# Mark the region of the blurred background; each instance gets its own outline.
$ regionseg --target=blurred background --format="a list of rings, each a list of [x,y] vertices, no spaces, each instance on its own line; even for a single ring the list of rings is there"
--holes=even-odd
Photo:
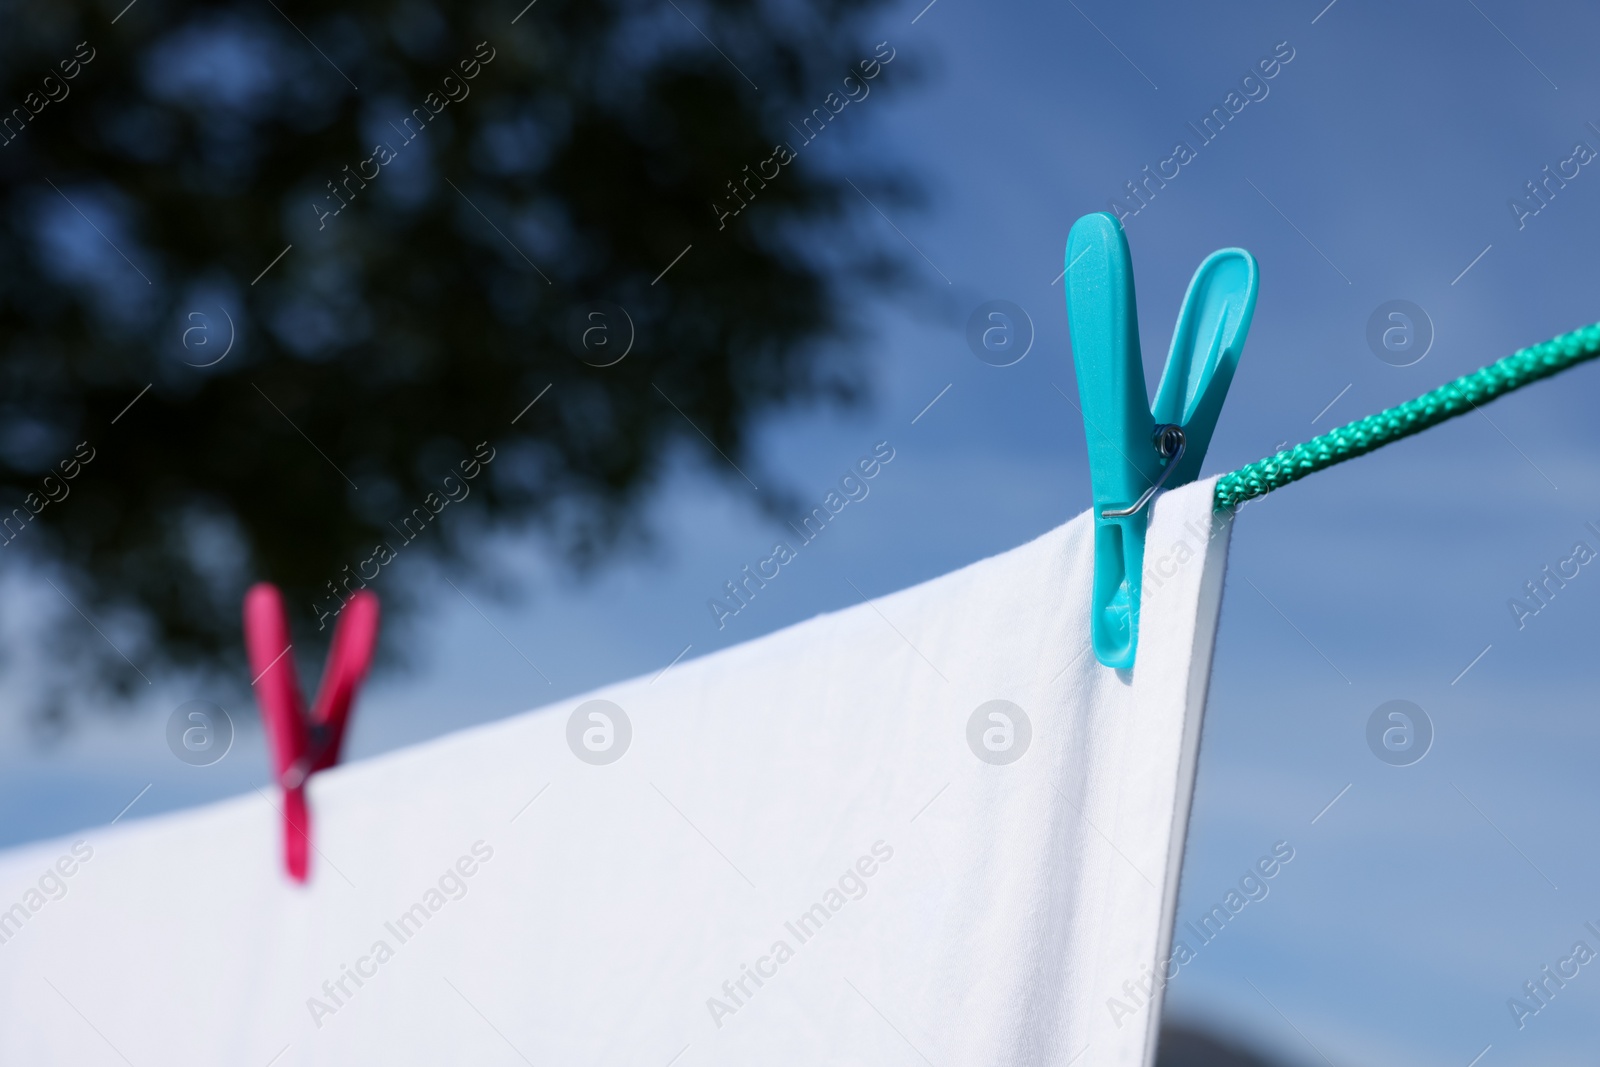
[[[1153,389],[1188,276],[1213,248],[1244,246],[1262,265],[1255,323],[1204,470],[1218,474],[1423,392],[1524,346],[1600,318],[1589,240],[1600,223],[1600,80],[1586,54],[1600,18],[1590,5],[1288,3],[628,3],[113,3],[0,3],[0,584],[0,846],[202,803],[269,781],[237,620],[243,589],[269,578],[288,596],[302,675],[315,679],[340,599],[364,580],[384,600],[384,665],[363,693],[346,758],[361,758],[682,662],[872,595],[927,579],[1030,539],[1087,507],[1089,484],[1060,276],[1071,221],[1100,209],[1123,215],[1136,267],[1147,373]],[[1600,519],[1599,369],[1590,365],[1247,506],[1236,524],[1177,921],[1198,921],[1280,842],[1295,858],[1168,986],[1163,1065],[1592,1064],[1600,984],[1587,966],[1540,1000],[1526,990],[1582,942],[1600,951],[1596,793]],[[896,457],[795,565],[731,617],[709,603],[881,440]],[[224,709],[235,733],[224,758],[194,767],[168,750],[168,719],[196,699]]]

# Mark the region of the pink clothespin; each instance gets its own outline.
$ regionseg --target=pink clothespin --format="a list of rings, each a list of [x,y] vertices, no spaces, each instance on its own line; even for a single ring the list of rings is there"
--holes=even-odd
[[[376,642],[379,619],[378,597],[368,591],[359,591],[349,600],[337,621],[325,671],[311,713],[307,716],[292,656],[287,655],[291,645],[286,614],[278,588],[262,582],[249,589],[244,601],[244,622],[247,653],[270,746],[275,774],[283,791],[285,865],[290,876],[299,883],[307,881],[311,823],[305,796],[305,781],[316,772],[336,765],[354,697],[370,666]]]

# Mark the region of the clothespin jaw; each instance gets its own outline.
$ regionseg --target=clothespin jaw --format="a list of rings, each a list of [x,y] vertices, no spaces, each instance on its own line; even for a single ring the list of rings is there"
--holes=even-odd
[[[311,774],[336,765],[356,692],[370,667],[378,631],[379,613],[377,596],[367,591],[358,591],[344,607],[337,622],[324,674],[312,712],[307,716],[292,657],[287,654],[292,646],[282,597],[276,587],[263,582],[250,588],[244,601],[244,622],[247,653],[272,755],[274,776],[282,789],[285,867],[293,880],[304,884],[308,876],[310,841],[310,815],[304,789]]]
[[[1220,250],[1204,260],[1191,282],[1174,331],[1173,344],[1152,412],[1146,387],[1138,331],[1134,281],[1127,238],[1119,221],[1106,212],[1082,216],[1071,229],[1066,251],[1066,301],[1088,449],[1095,514],[1095,568],[1091,607],[1091,638],[1098,661],[1115,669],[1132,667],[1136,651],[1149,501],[1156,488],[1171,488],[1196,479],[1253,316],[1258,280],[1256,261],[1241,249]]]

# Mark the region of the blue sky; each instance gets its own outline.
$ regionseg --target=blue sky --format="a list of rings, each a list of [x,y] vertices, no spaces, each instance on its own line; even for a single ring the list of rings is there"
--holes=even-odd
[[[690,441],[653,505],[661,537],[583,585],[566,580],[521,543],[499,545],[497,569],[534,590],[520,603],[464,586],[471,602],[419,566],[394,572],[429,598],[410,671],[372,684],[357,709],[351,759],[527,709],[738,642],[858,599],[894,590],[1023,542],[1087,507],[1089,484],[1075,388],[1059,274],[1068,227],[1157,163],[1284,41],[1294,53],[1254,99],[1129,221],[1148,378],[1155,385],[1188,276],[1213,248],[1243,246],[1260,261],[1261,290],[1251,335],[1203,470],[1221,472],[1423,392],[1509,352],[1600,318],[1590,240],[1600,222],[1600,169],[1585,165],[1522,225],[1508,203],[1582,141],[1600,151],[1600,82],[1590,58],[1600,13],[1572,2],[1527,10],[1500,0],[1421,5],[1008,3],[939,0],[892,9],[878,33],[898,50],[868,99],[848,109],[816,146],[849,174],[891,158],[908,162],[930,193],[926,210],[860,211],[862,239],[901,243],[921,287],[903,299],[860,298],[877,395],[861,412],[795,414],[765,428],[752,479],[817,499],[876,441],[890,441],[896,458],[779,580],[718,631],[705,601],[769,549],[781,525],[755,510],[757,490]],[[1594,778],[1600,567],[1586,566],[1520,627],[1507,602],[1581,541],[1600,549],[1600,420],[1592,415],[1600,368],[1582,367],[1415,438],[1287,488],[1246,509],[1236,523],[1186,864],[1179,921],[1206,911],[1275,841],[1291,842],[1296,858],[1169,989],[1168,1012],[1240,1033],[1294,1064],[1589,1064],[1600,997],[1600,965],[1589,965],[1519,1030],[1506,1000],[1600,926],[1600,865],[1580,828],[1600,817]],[[0,766],[0,843],[15,843],[106,822],[138,794],[128,818],[241,792],[268,780],[254,708],[236,706],[237,747],[210,769],[177,764],[161,739],[167,711],[202,694],[162,684],[142,714],[94,725],[49,752],[28,745],[9,714]],[[963,336],[972,309],[995,298],[1026,308],[1037,336],[1025,360],[1000,368],[975,359]],[[1406,768],[1383,764],[1366,745],[1368,717],[1394,698],[1420,705],[1436,732],[1428,756]],[[1391,299],[1423,307],[1435,332],[1427,356],[1404,368],[1379,360],[1366,341],[1369,316]],[[9,595],[36,596],[26,577],[9,575]]]

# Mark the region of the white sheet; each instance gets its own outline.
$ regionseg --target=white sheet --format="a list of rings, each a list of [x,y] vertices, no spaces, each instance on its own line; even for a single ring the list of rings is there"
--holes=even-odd
[[[1138,663],[1131,676],[1100,667],[1087,647],[1093,528],[1087,513],[1022,547],[914,588],[836,612],[712,656],[312,779],[316,847],[309,887],[295,887],[281,874],[274,791],[0,854],[0,1063],[89,1065],[594,1064],[1135,1065],[1149,1063],[1160,1003],[1152,971],[1167,952],[1226,553],[1227,528],[1212,528],[1210,480],[1162,495],[1153,507]],[[571,713],[592,698],[615,702],[632,725],[627,750],[610,764],[582,761],[568,742]],[[1022,708],[1032,735],[1013,763],[983,761],[1016,752],[1026,731],[1011,712],[1013,749],[993,754],[981,743],[1004,744],[1006,720],[970,719],[992,700]]]

